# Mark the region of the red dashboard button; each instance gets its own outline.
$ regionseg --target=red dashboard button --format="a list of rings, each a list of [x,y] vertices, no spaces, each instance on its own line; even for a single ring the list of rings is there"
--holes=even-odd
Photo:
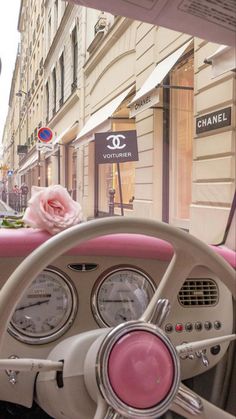
[[[182,332],[183,330],[183,324],[179,323],[177,325],[176,323],[175,330],[177,332]]]

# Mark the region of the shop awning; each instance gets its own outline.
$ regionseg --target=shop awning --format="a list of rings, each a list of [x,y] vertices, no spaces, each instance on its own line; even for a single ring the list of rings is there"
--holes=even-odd
[[[133,88],[133,86],[131,86],[114,99],[94,113],[91,116],[85,124],[84,126],[76,138],[75,141],[80,140],[89,136],[93,134],[98,128],[102,124],[112,116],[119,106],[131,91]]]
[[[149,108],[155,105],[159,102],[159,92],[158,88],[166,76],[182,55],[186,50],[192,41],[190,40],[162,61],[157,64],[157,65],[146,81],[144,83],[133,99],[130,103],[130,118],[136,115],[144,110]]]
[[[38,159],[38,154],[33,154],[23,165],[18,171],[18,175],[19,174],[23,175],[29,168],[31,168]]]
[[[74,123],[68,127],[60,134],[56,137],[53,144],[55,145],[61,142],[62,142],[65,144],[73,140],[76,136],[78,132],[79,126],[79,125],[78,121],[74,121],[76,122]]]
[[[215,53],[205,59],[204,62],[212,65],[212,78],[216,77],[225,73],[226,72],[231,71],[235,71],[236,69],[236,48],[228,46],[222,45],[216,50],[216,52]]]

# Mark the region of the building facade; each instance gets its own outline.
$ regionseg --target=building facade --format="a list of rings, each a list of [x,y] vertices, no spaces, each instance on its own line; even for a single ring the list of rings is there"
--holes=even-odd
[[[87,125],[75,142],[78,152],[79,164],[78,183],[82,185],[79,197],[89,217],[104,215],[109,213],[109,191],[115,188],[115,213],[120,214],[120,200],[116,165],[95,165],[94,136],[96,132],[111,131],[136,130],[138,139],[139,161],[135,163],[123,163],[121,170],[124,212],[125,216],[143,216],[166,221],[188,230],[199,237],[210,242],[220,242],[222,229],[226,225],[235,187],[235,73],[227,72],[213,80],[210,66],[204,63],[204,59],[218,49],[218,45],[195,39],[180,33],[123,18],[117,17],[109,32],[87,59],[84,68],[86,82],[85,103],[85,114]],[[197,127],[198,120],[210,113],[215,119],[218,112],[223,119],[225,108],[231,115],[225,124],[214,124],[199,131]],[[98,114],[112,104],[127,89],[127,95],[106,120],[100,120]],[[153,83],[151,88],[135,102],[135,99],[148,83]],[[208,231],[203,228],[202,219],[207,219]],[[91,115],[100,123],[91,128],[93,122]],[[168,70],[163,72],[162,62]],[[136,112],[131,110],[136,104]]]
[[[212,67],[204,60],[215,52],[219,46],[178,32],[125,18],[73,5],[67,2],[23,0],[18,24],[22,34],[21,54],[16,65],[12,86],[12,99],[4,134],[4,148],[12,147],[10,138],[15,138],[15,151],[18,145],[27,145],[27,153],[19,160],[13,152],[4,153],[4,164],[14,167],[15,175],[19,183],[23,182],[45,186],[57,183],[64,185],[81,204],[87,218],[103,216],[111,213],[134,217],[140,216],[165,221],[187,230],[210,243],[220,241],[220,234],[226,224],[235,187],[235,73],[230,70],[212,79]],[[117,132],[137,131],[138,161],[101,164],[96,161],[96,146],[95,133],[110,133]],[[37,150],[37,137],[38,127],[48,126],[54,134],[50,150]],[[29,12],[33,23],[30,28],[23,26]],[[205,232],[202,219],[206,220],[209,228]],[[16,91],[21,92],[21,96],[15,96]]]

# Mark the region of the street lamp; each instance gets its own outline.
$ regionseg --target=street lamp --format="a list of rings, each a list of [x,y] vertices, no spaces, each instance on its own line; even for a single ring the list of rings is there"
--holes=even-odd
[[[23,91],[24,90],[19,90],[15,95],[19,97],[22,97],[23,95],[23,94],[27,96],[28,96],[27,92]]]

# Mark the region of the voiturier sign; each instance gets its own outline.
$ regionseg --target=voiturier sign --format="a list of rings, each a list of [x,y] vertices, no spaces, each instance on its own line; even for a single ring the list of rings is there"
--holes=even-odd
[[[207,114],[203,115],[200,117],[196,118],[196,134],[200,134],[200,133],[217,129],[227,126],[231,126],[231,107],[229,107]]]
[[[135,130],[130,131],[109,132],[101,133],[95,133],[95,160],[97,164],[101,164],[116,163],[134,161],[138,161],[137,134]]]

